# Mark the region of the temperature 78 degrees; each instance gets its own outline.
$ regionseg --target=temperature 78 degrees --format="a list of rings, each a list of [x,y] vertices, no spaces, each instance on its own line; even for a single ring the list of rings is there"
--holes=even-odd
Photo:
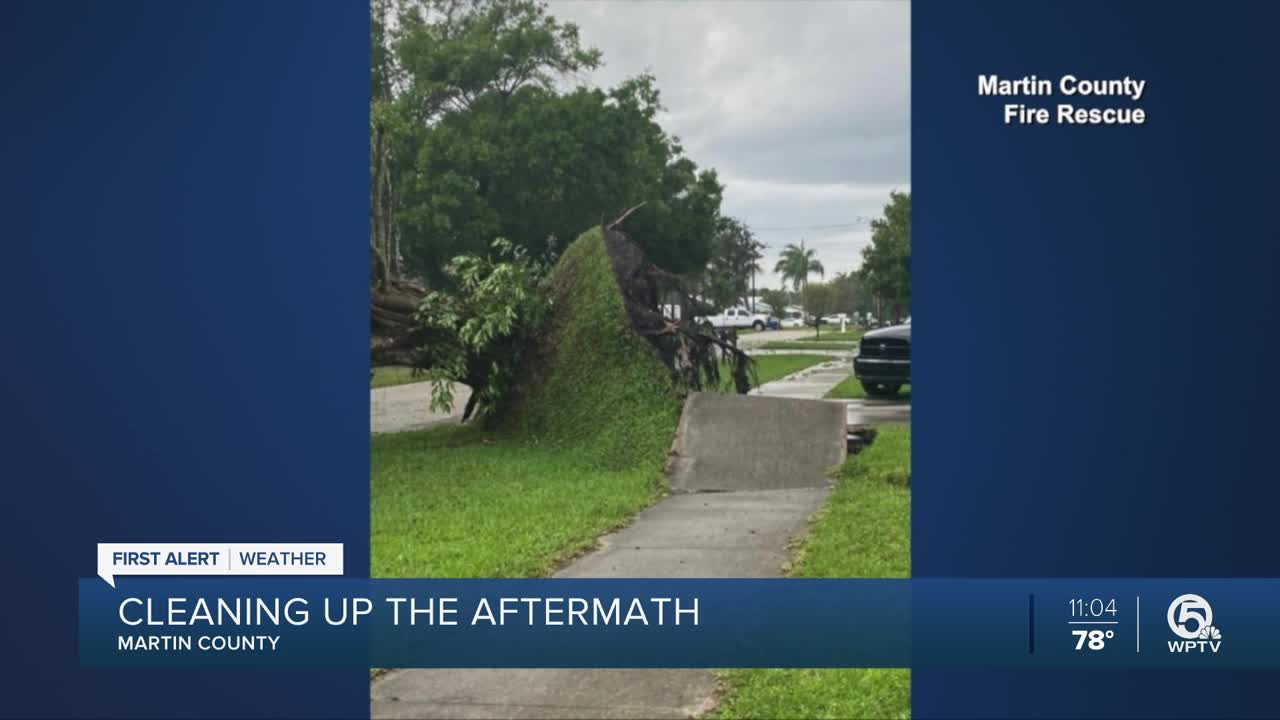
[[[1084,630],[1073,630],[1072,634],[1078,638],[1074,649],[1078,651],[1086,649],[1091,650],[1102,650],[1105,646],[1105,641],[1114,638],[1115,634],[1113,630]]]

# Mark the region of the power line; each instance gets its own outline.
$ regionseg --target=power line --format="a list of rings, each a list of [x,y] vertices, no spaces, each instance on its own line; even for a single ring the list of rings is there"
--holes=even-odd
[[[864,217],[860,217],[851,222],[820,225],[756,227],[748,225],[752,232],[764,232],[785,231],[787,232],[813,230],[842,229],[856,227],[868,223],[871,219]]]

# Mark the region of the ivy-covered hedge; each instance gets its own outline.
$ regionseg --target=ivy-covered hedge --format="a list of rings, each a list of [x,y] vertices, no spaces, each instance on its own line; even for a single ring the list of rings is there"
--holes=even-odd
[[[582,234],[563,252],[547,281],[551,307],[535,347],[517,376],[516,398],[504,426],[542,444],[591,446],[592,464],[604,469],[622,469],[650,462],[659,467],[669,448],[679,411],[677,391],[668,368],[660,361],[654,349],[631,329],[601,228],[595,227]]]

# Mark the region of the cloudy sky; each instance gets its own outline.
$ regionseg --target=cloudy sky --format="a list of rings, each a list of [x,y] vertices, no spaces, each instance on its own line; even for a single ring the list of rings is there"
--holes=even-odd
[[[661,124],[681,139],[689,156],[702,167],[716,168],[726,189],[722,212],[745,220],[767,246],[764,277],[757,276],[758,287],[777,287],[778,281],[771,271],[779,250],[791,241],[815,247],[829,275],[858,267],[861,247],[870,241],[866,219],[879,216],[891,189],[910,190],[909,3],[896,1],[804,0],[550,0],[552,14],[579,25],[584,42],[603,50],[605,65],[582,79],[604,87],[645,71],[655,74],[667,112]]]

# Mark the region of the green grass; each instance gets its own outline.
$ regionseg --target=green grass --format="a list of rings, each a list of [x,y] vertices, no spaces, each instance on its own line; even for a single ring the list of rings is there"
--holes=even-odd
[[[389,366],[387,367],[376,367],[372,369],[373,373],[371,381],[371,388],[378,388],[425,381],[425,375],[413,376],[411,367]]]
[[[821,363],[835,359],[829,356],[813,355],[760,355],[752,357],[756,364],[757,382],[753,387],[758,387],[762,384],[776,380]],[[725,382],[725,390],[732,388],[728,366],[722,362],[720,368],[721,377]]]
[[[370,516],[371,520],[372,572],[374,577],[534,577],[546,575],[562,562],[593,545],[597,537],[622,523],[657,498],[661,491],[661,457],[620,470],[601,469],[593,460],[593,449],[549,447],[511,437],[493,436],[476,428],[451,426],[417,432],[372,436]]]
[[[910,573],[910,428],[884,427],[870,448],[848,460],[837,473],[837,487],[800,544],[789,575],[793,577],[908,577]],[[738,669],[721,673],[724,697],[718,710],[719,718],[906,718],[910,716],[910,671],[903,669]]]
[[[825,331],[818,335],[796,339],[801,342],[821,342],[834,341],[851,342],[859,340],[863,334],[863,330],[851,330],[844,332],[834,331]]]
[[[863,452],[849,458],[836,474],[837,486],[799,545],[790,575],[794,577],[910,577],[910,427],[881,426],[874,442]]]
[[[867,397],[865,391],[860,382],[855,376],[851,375],[829,391],[824,397],[831,399],[862,399]],[[903,386],[899,392],[898,398],[909,398],[912,387],[908,384]]]
[[[603,238],[598,227],[567,247],[548,281],[554,307],[532,361],[518,371],[514,393],[504,412],[483,428],[453,426],[371,438],[371,566],[375,577],[527,577],[545,575],[657,498],[662,490],[661,474],[679,411],[672,377],[646,341],[631,331]]]
[[[856,348],[856,342],[841,342],[837,341],[827,342],[824,337],[823,341],[809,340],[793,340],[771,341],[763,345],[763,349],[778,350],[852,350]]]

